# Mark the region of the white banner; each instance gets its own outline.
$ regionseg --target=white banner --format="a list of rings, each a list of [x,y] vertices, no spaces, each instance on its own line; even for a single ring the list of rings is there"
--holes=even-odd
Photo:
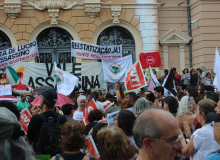
[[[33,87],[35,90],[37,87],[44,86],[50,86],[54,88],[56,88],[56,80],[55,73],[54,64],[48,63],[50,64],[40,63],[26,62],[22,62],[7,68],[6,70],[6,74],[10,84],[12,85],[12,90],[15,92],[30,92],[28,88],[28,86]],[[60,66],[61,69],[67,71],[67,72],[71,72],[79,78],[78,84],[79,84],[80,91],[82,91],[86,88],[102,89],[101,88],[107,89],[107,84],[105,81],[104,83],[102,64],[101,62],[84,62],[82,63],[75,63],[57,64],[58,68]]]
[[[0,85],[0,96],[7,95],[12,95],[12,88],[11,84],[7,84],[5,85]]]
[[[92,59],[117,59],[122,57],[122,45],[106,46],[101,46],[87,43],[83,42],[77,41],[72,40],[71,43],[71,55],[74,57],[78,57]]]
[[[0,51],[0,68],[4,68],[15,64],[17,63],[31,59],[37,56],[38,56],[38,51],[37,42],[36,40],[31,42],[30,42],[26,44],[21,45],[16,47]]]
[[[132,60],[132,55],[128,55],[128,56],[123,57],[119,59],[111,60],[105,60],[103,59],[102,61],[104,77],[104,81],[106,82],[110,82],[114,83],[120,79],[120,82],[125,82],[125,78],[126,78],[125,74],[132,66],[133,65]]]

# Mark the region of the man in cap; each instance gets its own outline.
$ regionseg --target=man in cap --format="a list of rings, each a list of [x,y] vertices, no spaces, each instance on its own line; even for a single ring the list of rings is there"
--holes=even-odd
[[[136,120],[132,131],[135,141],[135,142],[139,149],[139,155],[136,159],[135,157],[134,160],[173,160],[177,151],[178,150],[182,148],[182,144],[181,143],[182,137],[181,133],[179,129],[178,123],[174,116],[171,113],[159,108],[149,108],[140,114],[140,115]]]
[[[207,119],[211,121],[212,121],[213,130],[214,136],[215,141],[220,145],[220,114],[212,112],[211,112],[207,114]],[[215,160],[220,159],[220,150],[216,151],[208,155],[205,159],[206,160]]]

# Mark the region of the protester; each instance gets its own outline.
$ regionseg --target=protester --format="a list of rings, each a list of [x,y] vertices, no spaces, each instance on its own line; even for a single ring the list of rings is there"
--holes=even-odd
[[[155,94],[150,91],[148,91],[144,93],[144,95],[145,99],[153,103],[154,103],[155,99],[156,99],[154,95]]]
[[[177,99],[172,96],[168,96],[163,99],[164,101],[164,109],[168,111],[175,116],[176,116],[177,112],[178,106],[179,105]]]
[[[100,91],[98,92],[99,94],[98,101],[103,102],[105,102],[104,94]]]
[[[208,71],[206,74],[206,78],[204,80],[204,84],[205,86],[209,85],[212,86],[213,84],[213,78],[212,80],[211,75]]]
[[[98,159],[103,160],[123,160],[121,159],[128,160],[132,160],[133,158],[136,154],[136,149],[134,145],[130,143],[130,141],[123,131],[123,130],[117,127],[106,127],[104,128],[98,132],[97,139],[97,148],[99,152],[100,158]]]
[[[74,112],[73,117],[74,120],[81,121],[83,120],[83,113],[86,107],[86,97],[84,95],[80,95],[77,99],[78,108],[77,111]]]
[[[181,80],[179,81],[183,81],[182,90],[185,90],[190,83],[190,78],[189,80],[186,76],[187,73],[188,75],[189,71],[186,67],[183,71],[183,75],[181,76]]]
[[[7,108],[8,109],[12,112],[14,113],[17,118],[18,122],[20,119],[20,111],[14,103],[4,100],[0,101],[0,108],[3,107]]]
[[[61,149],[65,152],[51,158],[51,160],[73,160],[90,160],[90,157],[84,153],[83,153],[79,150],[85,148],[86,142],[85,129],[84,125],[75,121],[70,121],[68,122],[67,122],[63,125],[62,134]]]
[[[183,97],[187,95],[184,91],[180,90],[179,90],[176,96],[176,98],[178,101],[179,103],[181,101],[182,97]]]
[[[176,72],[176,68],[173,68],[174,79],[177,87],[178,86],[179,86],[180,77],[178,73]]]
[[[164,71],[164,74],[161,79],[161,81],[162,83],[167,76],[169,72],[166,68]]]
[[[9,82],[7,78],[6,78],[4,73],[2,73],[0,77],[1,77],[0,81],[0,85],[10,84],[9,83]]]
[[[108,93],[106,95],[106,101],[109,101],[114,102],[114,96],[112,94]]]
[[[198,121],[202,126],[202,128],[196,130],[192,135],[188,143],[186,145],[186,141],[184,137],[181,142],[182,142],[183,147],[181,150],[182,154],[186,157],[190,157],[190,159],[195,160],[201,160],[206,158],[210,153],[220,149],[220,145],[214,140],[213,127],[211,126],[211,122],[208,118],[207,120],[207,114],[210,112],[214,112],[214,107],[215,109],[216,104],[215,102],[209,99],[203,99],[205,100],[201,100],[198,104],[196,115],[198,119]],[[191,131],[189,128],[186,132],[185,130],[186,133]]]
[[[136,120],[132,131],[137,147],[138,145],[139,151],[139,155],[136,159],[135,157],[134,160],[140,160],[144,159],[151,160],[173,160],[175,155],[176,151],[182,148],[181,142],[182,136],[180,136],[180,133],[178,124],[173,115],[163,109],[157,108],[149,108],[144,111]]]
[[[95,102],[95,103],[98,109],[100,109],[104,114],[104,109],[103,105],[101,101],[99,101],[99,93],[95,91],[96,92],[91,93],[95,95],[95,100],[94,98]]]
[[[89,124],[85,126],[85,134],[88,135],[89,131],[97,124],[99,120],[101,120],[103,116],[101,111],[97,109],[90,111],[88,115],[88,120],[90,123]]]
[[[191,69],[190,72],[190,84],[192,87],[196,87],[198,83],[198,75],[196,74],[194,69]]]
[[[29,144],[20,136],[24,136],[24,132],[22,131],[20,123],[19,123],[17,118],[13,112],[12,112],[8,109],[2,106],[0,108],[0,155],[0,159],[3,160],[34,160],[34,157],[32,156],[33,150]]]
[[[199,86],[198,84],[196,88],[198,92],[199,97],[200,96],[203,97],[204,91],[204,90],[201,84],[199,84]]]
[[[210,121],[212,121],[213,131],[214,135],[214,139],[220,146],[220,114],[210,112],[210,113],[207,114],[207,119]],[[208,155],[205,159],[206,160],[216,160],[220,159],[220,150],[216,150],[218,151],[215,151]]]
[[[132,133],[132,129],[136,118],[132,112],[128,110],[120,110],[119,114],[118,112],[116,119],[115,117],[115,126],[121,128],[127,136],[132,143],[133,144],[134,144],[136,148],[137,148],[137,147],[134,140]]]
[[[115,105],[111,106],[108,108],[107,107],[105,111],[106,115],[110,113],[117,112],[115,111],[120,111],[121,109],[117,106],[113,106]]]
[[[72,104],[66,104],[62,106],[63,115],[66,117],[67,121],[70,121],[74,119],[72,118],[73,116],[74,109]]]
[[[149,104],[148,100],[146,100],[146,99],[142,97],[143,98],[140,98],[135,102],[134,107],[134,114],[137,116],[141,114],[144,110],[150,106],[150,102]]]
[[[208,91],[204,93],[204,99],[211,99],[217,103],[218,103],[219,99],[219,94],[215,92],[209,91]]]
[[[109,94],[109,92],[111,91],[108,91],[113,89],[113,86],[112,85],[108,85],[108,89],[107,89]]]
[[[159,108],[165,109],[164,108],[164,99],[160,99],[159,102]],[[158,104],[157,106],[155,102],[155,104],[158,108]]]
[[[164,97],[164,88],[162,86],[158,86],[154,88],[154,95],[156,99],[155,98],[154,104],[157,106],[159,106],[159,100],[163,99]]]
[[[215,90],[215,88],[214,87],[210,85],[207,85],[203,87],[204,91],[204,92],[209,91],[210,91],[214,92]]]
[[[95,94],[91,94],[93,93],[89,94],[86,98],[86,108],[90,102],[92,101],[90,100],[95,100],[96,97]]]
[[[20,95],[21,99],[21,100],[17,102],[16,106],[17,106],[20,111],[21,111],[26,108],[29,112],[29,104],[27,100],[26,99],[26,95],[27,94],[23,93]]]
[[[54,106],[57,100],[57,94],[55,90],[53,89],[49,89],[42,93],[40,104],[41,109],[42,107],[43,113],[36,115],[32,117],[28,126],[27,139],[28,143],[31,144],[33,143],[33,148],[36,154],[50,154],[52,157],[56,154],[61,152],[60,148],[61,132],[60,125],[64,124],[67,121],[65,116],[64,116],[54,111]],[[50,135],[49,139],[48,140],[48,136]],[[49,125],[50,127],[47,126]]]
[[[187,96],[193,97],[195,99],[199,97],[199,95],[195,87],[189,86],[191,87],[186,88],[186,92]]]
[[[203,89],[204,86],[204,80],[206,76],[205,72],[203,71],[201,70],[203,69],[197,68],[198,78],[199,76],[198,80],[198,84],[201,84]]]
[[[153,73],[159,82],[160,78],[159,76],[156,72],[155,69],[152,69]]]

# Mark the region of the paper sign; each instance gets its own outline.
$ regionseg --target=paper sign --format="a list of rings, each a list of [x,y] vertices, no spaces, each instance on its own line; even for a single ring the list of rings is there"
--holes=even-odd
[[[29,123],[32,116],[31,115],[29,111],[25,108],[25,109],[20,112],[20,120],[19,121],[21,125],[23,130],[24,130],[25,134],[27,134],[28,128]]]
[[[12,88],[11,84],[7,84],[5,85],[0,85],[0,96],[7,95],[12,95]]]
[[[143,87],[147,85],[146,80],[144,76],[143,71],[141,66],[140,61],[139,61],[135,63],[129,70],[126,74],[125,86],[128,93],[129,92],[135,90],[136,90]]]
[[[88,154],[93,156],[98,160],[99,158],[99,153],[93,139],[91,135],[89,134],[86,138],[87,150]]]
[[[116,89],[112,89],[108,91],[112,94],[115,93],[116,93]]]
[[[87,125],[91,122],[88,121],[88,115],[91,110],[98,109],[94,101],[95,100],[91,100],[91,101],[85,109],[83,113],[83,120],[85,125]]]
[[[186,73],[185,75],[186,79],[190,79],[190,73]]]

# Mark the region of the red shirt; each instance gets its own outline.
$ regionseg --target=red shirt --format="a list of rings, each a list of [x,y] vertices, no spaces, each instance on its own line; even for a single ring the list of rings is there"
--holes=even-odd
[[[175,73],[174,77],[175,75],[175,78],[179,79],[180,77],[178,73]],[[176,84],[177,87],[179,85],[179,81],[175,80]]]

